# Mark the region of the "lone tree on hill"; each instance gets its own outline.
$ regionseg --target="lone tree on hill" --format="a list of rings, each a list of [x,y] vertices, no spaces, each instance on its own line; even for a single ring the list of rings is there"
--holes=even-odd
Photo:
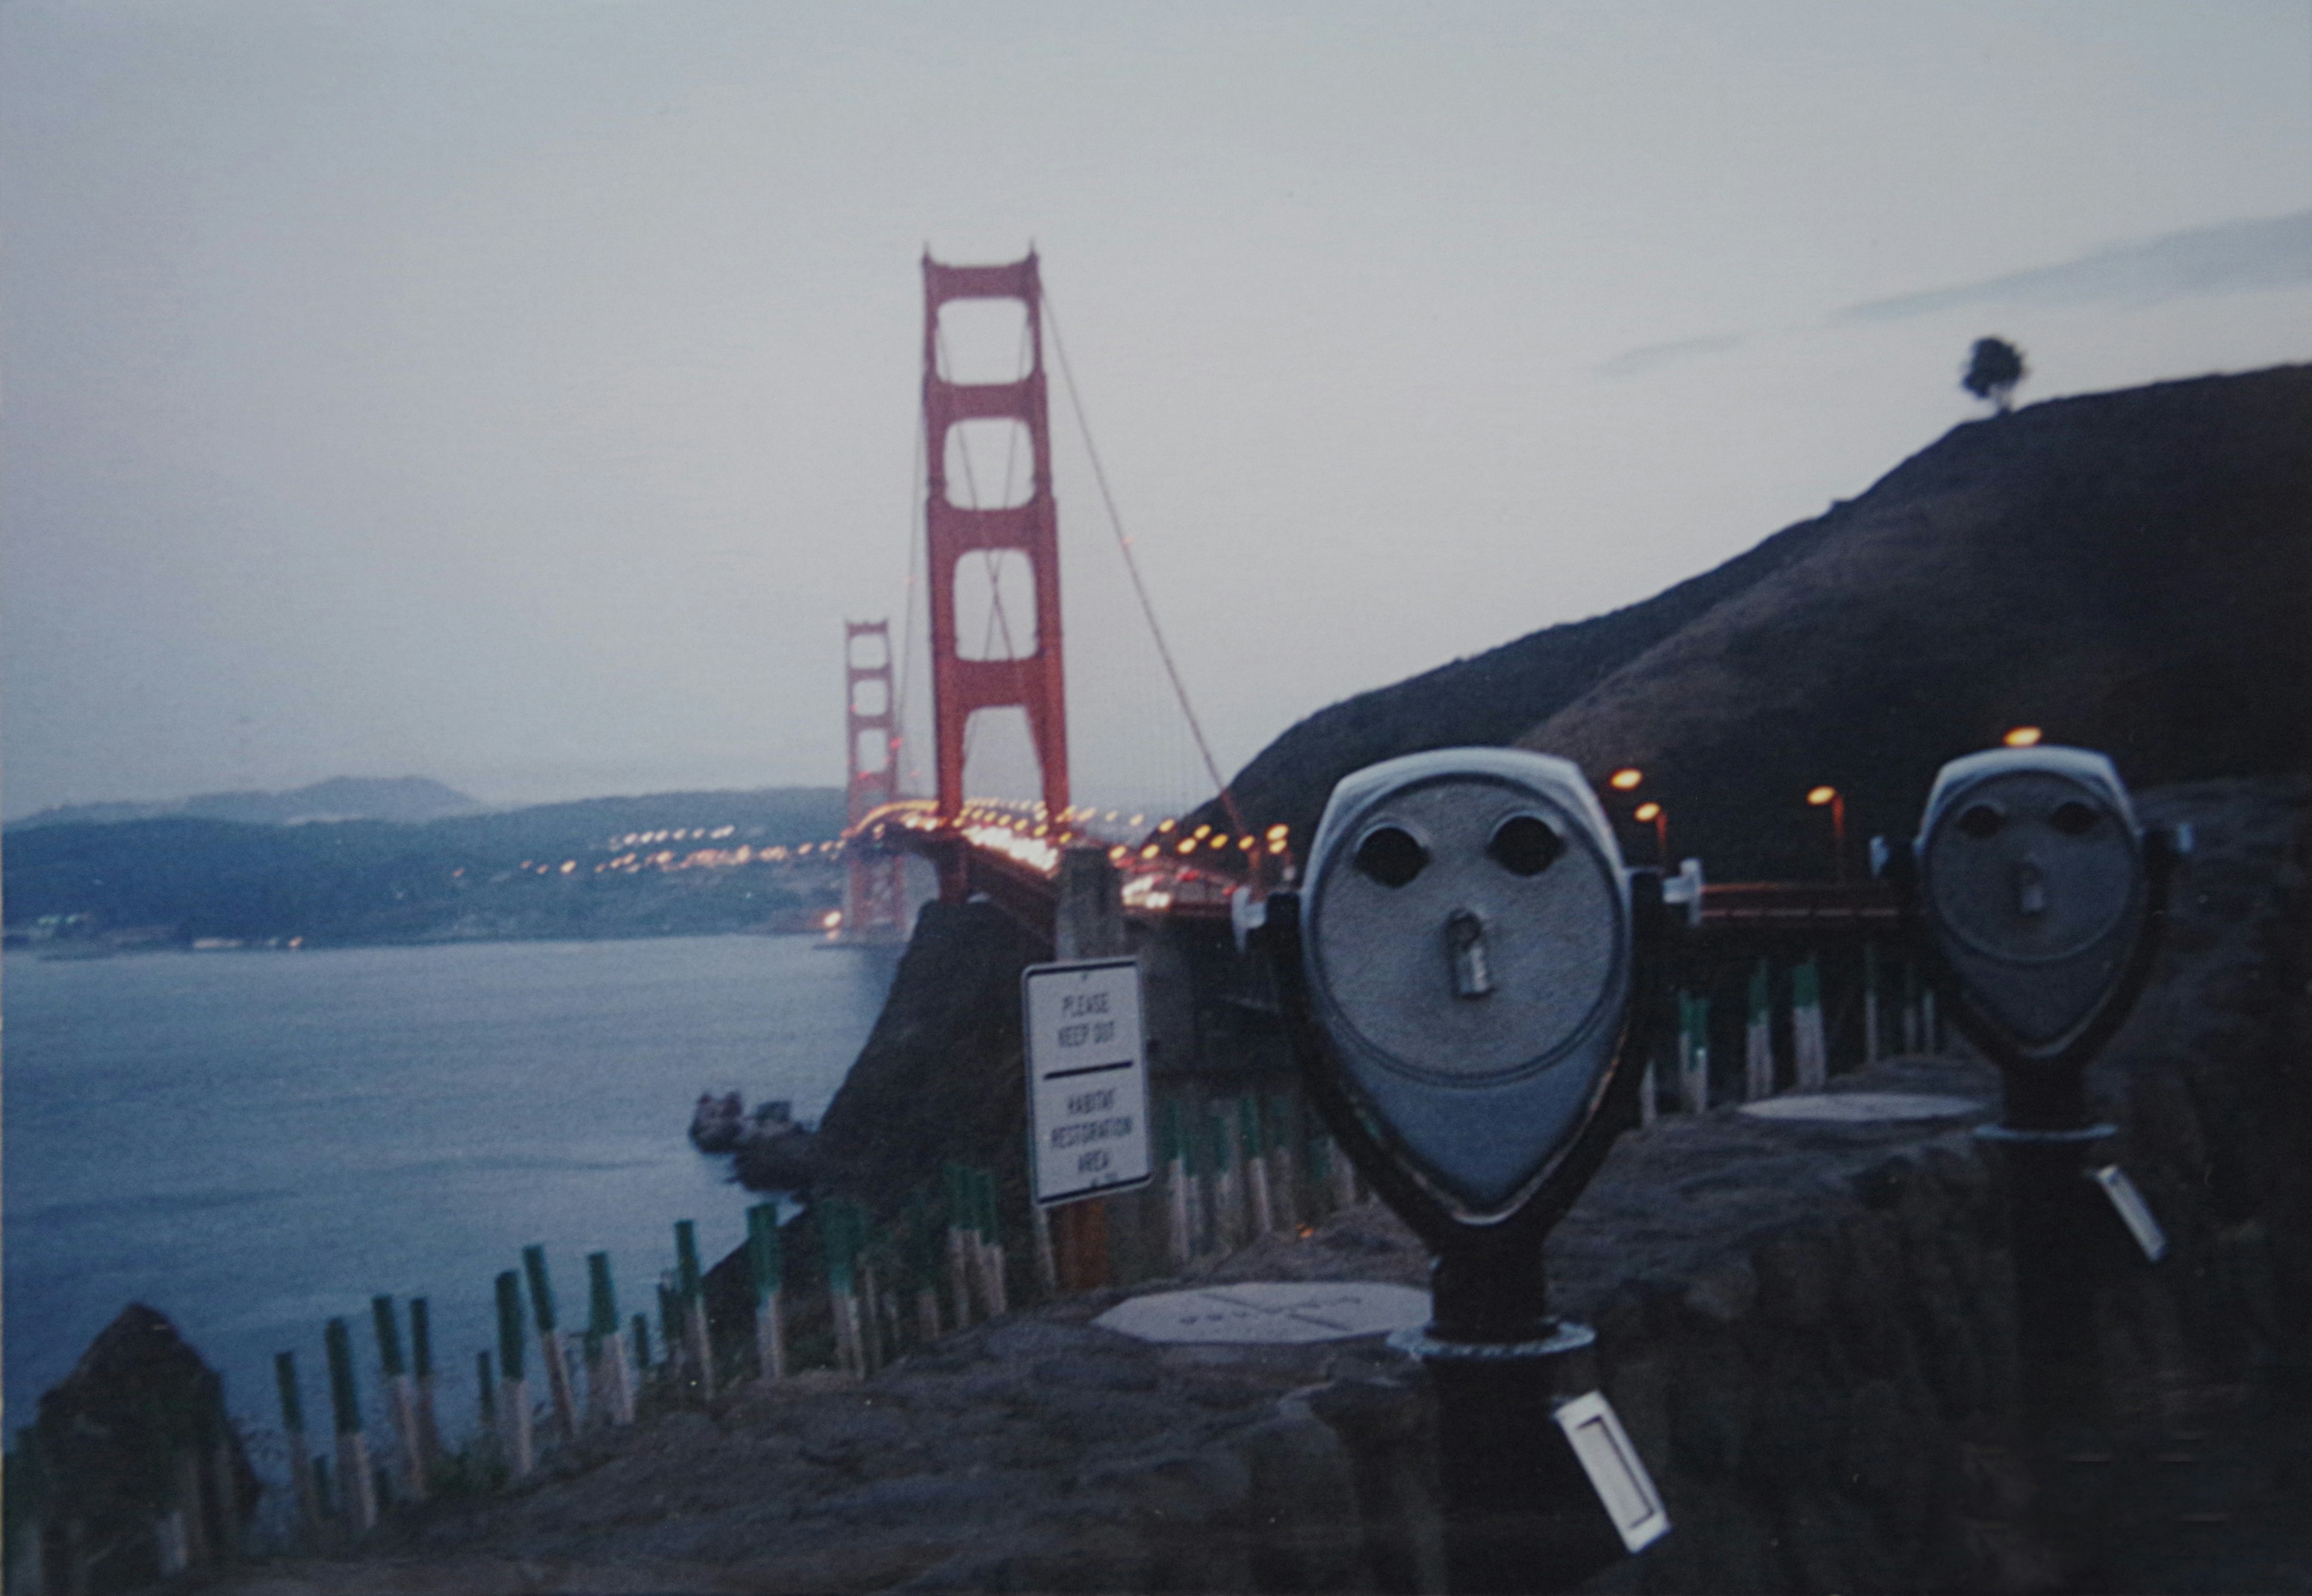
[[[2000,415],[2010,410],[2013,390],[2029,374],[2021,350],[1996,337],[1977,339],[1972,348],[1970,361],[1962,378],[1962,387],[1978,398],[1990,399]]]

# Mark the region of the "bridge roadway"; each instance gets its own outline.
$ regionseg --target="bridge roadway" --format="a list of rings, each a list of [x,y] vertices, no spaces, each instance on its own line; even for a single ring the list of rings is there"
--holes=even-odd
[[[1258,837],[1169,837],[1160,831],[1130,838],[1090,810],[1067,811],[1056,827],[1040,805],[994,800],[971,800],[953,820],[942,818],[929,799],[906,799],[880,805],[845,835],[845,846],[910,854],[929,861],[940,873],[943,896],[959,899],[979,893],[1047,937],[1054,925],[1061,853],[1072,846],[1105,846],[1117,872],[1125,914],[1142,920],[1227,920],[1232,892],[1248,882],[1274,884],[1289,865],[1289,853],[1265,851]],[[1835,942],[1893,930],[1898,912],[1893,892],[1880,882],[1705,882],[1699,930],[1710,944],[1744,944],[1796,939]]]

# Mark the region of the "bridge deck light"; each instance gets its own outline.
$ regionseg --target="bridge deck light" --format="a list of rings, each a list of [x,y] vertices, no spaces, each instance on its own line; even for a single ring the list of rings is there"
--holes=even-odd
[[[1634,790],[1642,781],[1642,772],[1635,767],[1625,767],[1616,771],[1608,777],[1608,785],[1614,789],[1625,792]]]
[[[1835,788],[1826,785],[1819,785],[1810,790],[1806,796],[1806,801],[1809,806],[1819,807],[1833,803],[1839,796]]]
[[[2043,734],[2042,729],[2036,726],[2024,725],[2012,728],[2004,734],[2001,740],[2006,746],[2013,748],[2028,748],[2036,746],[2041,741]]]

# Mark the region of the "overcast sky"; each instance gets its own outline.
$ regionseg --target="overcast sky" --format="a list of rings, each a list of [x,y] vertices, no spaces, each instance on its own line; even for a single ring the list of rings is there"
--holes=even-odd
[[[2312,4],[1984,5],[722,5],[677,0],[0,0],[0,741],[5,809],[415,772],[497,803],[692,786],[836,782],[842,775],[840,622],[901,613],[918,476],[919,259],[1008,260],[1035,242],[1104,464],[1174,649],[1228,767],[1322,704],[1535,629],[1641,599],[1849,495],[1977,409],[1955,385],[1969,341],[1995,332],[2027,351],[2028,399],[2312,358]],[[1094,800],[1196,796],[1057,376],[1053,385],[1078,789]]]

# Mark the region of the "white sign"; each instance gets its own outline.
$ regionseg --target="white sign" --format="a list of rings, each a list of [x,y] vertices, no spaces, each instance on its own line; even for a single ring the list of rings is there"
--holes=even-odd
[[[2163,1231],[2133,1182],[2117,1164],[2088,1171],[2089,1177],[2100,1186],[2149,1262],[2157,1263],[2163,1258],[2168,1245]]]
[[[1670,1527],[1667,1510],[1642,1461],[1603,1393],[1592,1390],[1557,1406],[1554,1415],[1629,1552],[1637,1553],[1666,1533]]]
[[[1126,958],[1035,966],[1023,972],[1022,987],[1036,1201],[1047,1206],[1147,1183],[1152,1176],[1138,961]]]

